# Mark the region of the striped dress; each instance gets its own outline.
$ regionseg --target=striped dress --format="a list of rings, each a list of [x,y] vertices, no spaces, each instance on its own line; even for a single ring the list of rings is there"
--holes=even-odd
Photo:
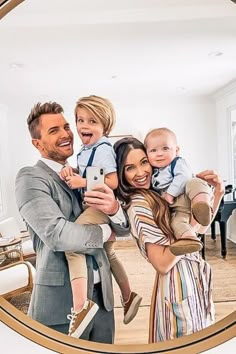
[[[150,343],[172,339],[196,332],[206,327],[214,322],[214,305],[212,299],[212,280],[211,269],[208,263],[203,260],[198,252],[183,256],[167,274],[162,275],[157,272],[154,285],[150,310],[149,335],[149,341]],[[149,204],[142,195],[137,195],[132,198],[132,202],[128,212],[131,225],[131,232],[136,241],[142,256],[148,261],[145,244],[147,242],[163,245],[168,245],[169,241],[154,221],[152,211]]]

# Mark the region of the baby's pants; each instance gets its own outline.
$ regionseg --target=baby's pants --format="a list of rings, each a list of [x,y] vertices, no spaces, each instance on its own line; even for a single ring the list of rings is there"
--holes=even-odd
[[[178,239],[182,237],[183,233],[190,230],[194,232],[190,224],[191,218],[191,202],[195,196],[196,196],[200,193],[205,193],[211,196],[212,194],[212,190],[206,182],[201,179],[197,178],[193,178],[186,183],[185,193],[180,195],[181,196],[176,197],[174,204],[170,205],[171,211],[171,226],[173,230],[175,237]]]

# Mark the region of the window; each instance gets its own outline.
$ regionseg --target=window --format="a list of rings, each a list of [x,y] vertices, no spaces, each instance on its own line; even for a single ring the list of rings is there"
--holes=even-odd
[[[233,108],[230,113],[231,115],[231,167],[232,165],[231,172],[231,176],[234,187],[236,187],[236,108]]]
[[[0,216],[2,216],[3,212],[5,212],[6,205],[5,192],[6,175],[5,174],[6,171],[5,160],[8,157],[4,153],[3,147],[5,146],[5,150],[8,151],[7,148],[7,142],[8,136],[7,123],[6,108],[5,106],[0,104],[0,156],[0,164],[1,168],[0,177]]]
[[[236,122],[233,121],[232,124],[232,151],[233,149],[232,153],[233,163],[232,162],[233,168],[233,183],[235,187],[236,185]]]
[[[3,207],[2,198],[1,185],[1,180],[0,183],[0,214],[3,213]]]

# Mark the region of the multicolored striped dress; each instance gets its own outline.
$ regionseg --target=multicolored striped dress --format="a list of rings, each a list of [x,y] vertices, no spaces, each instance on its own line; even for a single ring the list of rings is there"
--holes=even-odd
[[[214,305],[212,299],[212,277],[210,265],[202,259],[199,253],[193,253],[188,255],[183,256],[167,274],[163,275],[157,273],[153,290],[152,299],[150,310],[149,339],[150,343],[172,339],[198,331],[214,323]],[[163,245],[168,245],[169,241],[154,221],[152,211],[149,204],[142,195],[137,195],[132,198],[132,202],[128,212],[131,225],[131,232],[136,241],[142,256],[148,260],[145,244],[147,242]]]

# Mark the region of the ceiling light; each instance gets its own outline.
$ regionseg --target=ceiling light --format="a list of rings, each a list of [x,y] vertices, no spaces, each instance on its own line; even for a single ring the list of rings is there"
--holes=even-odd
[[[218,57],[223,55],[225,53],[218,51],[213,51],[215,52],[211,52],[207,55],[213,57]]]
[[[186,88],[182,86],[178,87],[177,86],[177,90],[182,92],[187,90],[186,89]]]
[[[24,67],[24,64],[15,62],[13,62],[9,64],[10,69],[16,70],[21,69]]]

